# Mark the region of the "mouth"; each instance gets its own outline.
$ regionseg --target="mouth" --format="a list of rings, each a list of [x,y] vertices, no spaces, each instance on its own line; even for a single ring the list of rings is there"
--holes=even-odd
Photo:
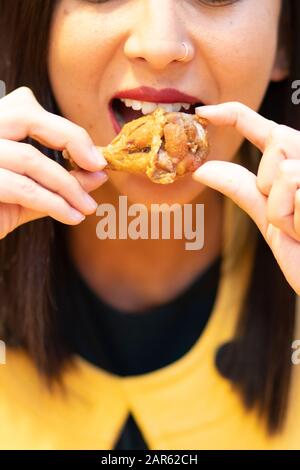
[[[159,107],[164,109],[167,112],[183,112],[189,114],[194,114],[196,107],[203,105],[203,104],[198,98],[185,94],[173,89],[156,90],[148,87],[141,87],[139,88],[118,93],[109,101],[109,112],[115,132],[118,134],[126,123],[151,113]]]

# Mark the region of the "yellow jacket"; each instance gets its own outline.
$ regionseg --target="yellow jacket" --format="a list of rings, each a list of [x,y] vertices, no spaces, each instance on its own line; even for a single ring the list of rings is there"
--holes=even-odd
[[[282,433],[273,437],[268,436],[263,425],[254,412],[246,412],[238,395],[233,391],[229,382],[221,377],[214,367],[215,352],[218,345],[232,337],[244,293],[251,273],[254,243],[248,217],[227,199],[226,204],[223,259],[221,280],[212,314],[205,329],[191,349],[180,359],[161,369],[137,376],[123,377],[116,376],[88,363],[80,357],[76,357],[75,368],[66,370],[64,374],[65,392],[58,388],[50,391],[41,380],[31,360],[21,351],[11,349],[7,351],[6,365],[0,365],[0,449],[113,449],[130,411],[150,449],[300,449],[300,366],[293,366],[293,378],[288,415],[285,428]]]

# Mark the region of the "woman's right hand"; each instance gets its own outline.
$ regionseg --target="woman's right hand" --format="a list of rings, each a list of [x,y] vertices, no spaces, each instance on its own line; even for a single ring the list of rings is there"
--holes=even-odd
[[[91,214],[96,211],[97,204],[88,193],[98,187],[107,180],[107,174],[102,171],[106,164],[105,160],[94,147],[92,140],[84,129],[64,118],[53,114],[47,111],[38,103],[31,90],[25,86],[15,90],[0,100],[0,240],[24,223],[46,216],[52,217],[60,222],[71,225],[75,225],[81,222],[87,214]],[[46,156],[30,144],[19,142],[30,137],[49,148],[62,151],[66,149],[81,169],[69,172],[59,164]]]

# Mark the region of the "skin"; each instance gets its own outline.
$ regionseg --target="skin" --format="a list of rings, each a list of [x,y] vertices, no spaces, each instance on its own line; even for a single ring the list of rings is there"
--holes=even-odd
[[[240,101],[254,109],[259,107],[273,73],[277,44],[277,27],[281,2],[277,0],[258,1],[239,1],[227,6],[206,6],[199,0],[165,0],[161,2],[154,0],[109,0],[103,3],[92,3],[86,0],[60,0],[53,21],[49,57],[49,72],[52,87],[62,115],[86,129],[96,145],[106,145],[116,136],[108,112],[108,102],[117,91],[147,85],[159,89],[167,87],[173,87],[197,97],[205,104],[213,104],[230,101]],[[167,187],[155,186],[145,178],[124,173],[110,172],[106,192],[119,192],[127,195],[132,201],[145,203],[167,201],[189,202],[199,195],[199,187],[190,176]],[[242,136],[231,129],[210,129],[212,148],[210,159],[232,160],[242,141]],[[186,40],[192,45],[193,53],[188,62],[177,62],[178,50],[172,45]]]
[[[279,21],[281,2],[272,0],[237,1],[231,5],[213,6],[200,1],[184,1],[164,0],[158,9],[156,0],[111,0],[101,4],[75,0],[60,0],[52,22],[49,57],[49,75],[54,94],[62,114],[68,119],[86,129],[96,145],[107,145],[115,135],[108,111],[108,102],[117,91],[144,85],[156,88],[173,87],[199,98],[200,103],[211,104],[236,100],[254,109],[258,109],[271,79],[278,79],[281,72],[276,65],[277,49],[277,28]],[[220,254],[223,203],[221,195],[201,184],[189,175],[171,185],[155,185],[145,177],[119,172],[108,172],[110,180],[92,194],[97,202],[111,202],[117,207],[118,194],[126,194],[131,202],[140,202],[148,205],[154,202],[204,203],[206,208],[205,223],[205,247],[196,253],[184,250],[184,240],[155,241],[151,240],[108,240],[100,242],[94,235],[98,217],[90,217],[78,227],[69,231],[70,250],[80,272],[92,288],[107,302],[124,311],[135,311],[168,301],[181,291]],[[226,128],[213,127],[209,128],[211,147],[210,159],[232,161],[244,137],[230,126]],[[178,62],[178,50],[173,44],[180,44],[184,39],[191,44],[192,53],[187,62]]]
[[[264,119],[256,113],[270,81],[283,79],[288,73],[277,44],[281,0],[242,0],[223,6],[210,6],[199,0],[166,0],[157,7],[157,0],[113,0],[100,4],[79,0],[59,0],[53,17],[49,53],[49,76],[55,97],[64,118],[50,115],[43,110],[28,89],[19,89],[0,101],[0,122],[2,150],[0,146],[0,194],[2,223],[1,232],[2,238],[20,224],[48,214],[68,225],[69,247],[75,263],[88,284],[106,301],[126,312],[138,310],[170,300],[185,288],[220,254],[223,207],[223,195],[229,196],[253,218],[265,237],[291,286],[299,293],[300,289],[297,271],[300,235],[298,181],[300,177],[298,149],[300,145],[300,133]],[[105,185],[104,161],[92,159],[92,144],[106,146],[115,135],[108,113],[108,103],[114,92],[142,85],[156,88],[173,87],[195,96],[206,105],[227,104],[199,108],[198,113],[210,121],[209,132],[211,145],[210,160],[194,173],[168,186],[156,185],[143,177],[117,172],[107,172],[109,177]],[[192,252],[184,250],[184,240],[97,240],[95,233],[98,217],[91,215],[82,223],[70,220],[68,211],[75,207],[82,214],[92,214],[94,209],[81,205],[82,190],[91,192],[97,203],[108,202],[116,204],[119,194],[126,194],[131,202],[205,203],[205,244],[202,250]],[[18,141],[29,134],[52,148],[67,148],[73,159],[83,170],[68,172],[47,159]],[[254,143],[264,153],[257,176],[233,161],[244,138]],[[178,62],[178,46],[183,41],[191,43],[192,53],[187,62]],[[53,177],[45,179],[46,164]],[[10,160],[3,160],[10,144]],[[18,179],[17,191],[11,191]],[[40,194],[46,186],[49,192]]]

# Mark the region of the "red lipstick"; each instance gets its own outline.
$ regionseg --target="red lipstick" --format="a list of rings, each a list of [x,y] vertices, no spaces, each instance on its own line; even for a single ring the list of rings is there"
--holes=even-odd
[[[118,92],[114,95],[112,99],[116,98],[129,99],[141,101],[147,101],[157,103],[172,103],[179,102],[190,103],[194,104],[202,101],[198,98],[184,93],[172,88],[167,88],[159,90],[149,87],[143,86],[137,88],[125,90]]]

